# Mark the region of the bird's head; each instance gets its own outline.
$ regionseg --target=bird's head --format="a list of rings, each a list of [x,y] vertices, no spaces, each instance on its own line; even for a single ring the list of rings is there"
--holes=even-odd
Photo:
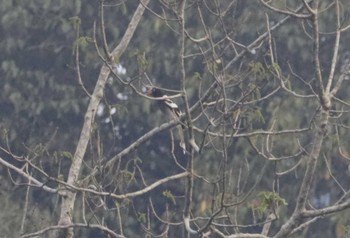
[[[154,97],[163,97],[164,95],[164,94],[160,89],[151,87],[148,87],[146,93],[147,96]]]

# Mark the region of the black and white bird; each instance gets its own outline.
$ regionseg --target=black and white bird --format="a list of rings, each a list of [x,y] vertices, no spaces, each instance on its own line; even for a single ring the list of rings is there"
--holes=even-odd
[[[162,98],[162,100],[157,100],[161,110],[167,112],[165,111],[169,111],[171,112],[174,119],[179,119],[182,115],[183,114],[180,110],[177,104],[172,101],[167,95],[165,95],[163,91],[157,88],[150,88],[146,91],[146,95],[151,97],[158,98]]]
[[[159,101],[157,102],[159,106],[162,111],[170,114],[172,118],[180,121],[181,123],[181,127],[179,126],[177,127],[180,141],[180,146],[183,150],[184,154],[186,151],[186,145],[184,139],[184,132],[185,126],[180,120],[180,118],[183,114],[176,103],[175,103],[161,90],[157,88],[152,87],[147,89],[146,94],[147,96],[157,98],[163,98],[156,101]]]

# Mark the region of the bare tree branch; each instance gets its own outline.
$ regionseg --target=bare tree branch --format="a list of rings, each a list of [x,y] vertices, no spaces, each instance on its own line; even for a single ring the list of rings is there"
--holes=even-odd
[[[107,80],[110,73],[110,69],[105,65],[103,65],[100,72],[93,94],[91,96],[90,102],[86,113],[84,119],[84,124],[81,133],[72,162],[67,179],[67,183],[72,185],[77,181],[80,171],[81,166],[87,146],[91,136],[92,127],[97,109],[98,106],[103,96],[103,91]],[[133,17],[130,22],[128,27],[123,37],[117,47],[112,51],[111,56],[115,59],[119,59],[124,52],[128,45],[141,19],[145,9],[142,4],[146,5],[148,4],[149,0],[140,0],[143,3],[138,5]],[[70,225],[72,222],[72,217],[71,213],[74,209],[74,205],[75,201],[76,193],[71,191],[67,191],[67,195],[62,199],[61,208],[61,213],[58,225]],[[68,229],[69,233],[67,237],[74,237],[72,229]]]
[[[112,237],[120,238],[124,238],[124,236],[116,234],[115,232],[111,230],[104,226],[96,224],[92,224],[76,223],[72,223],[74,224],[64,225],[50,226],[43,229],[39,231],[33,233],[22,235],[21,238],[38,237],[38,236],[46,233],[52,230],[58,230],[70,228],[93,228],[98,229],[108,234]]]

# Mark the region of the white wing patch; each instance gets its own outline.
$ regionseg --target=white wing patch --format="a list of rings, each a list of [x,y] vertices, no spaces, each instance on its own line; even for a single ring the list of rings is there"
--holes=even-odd
[[[175,117],[179,118],[182,114],[182,113],[179,109],[178,105],[175,103],[165,95],[163,96],[164,100],[163,102],[165,103],[165,104],[174,115]]]
[[[164,100],[164,101],[167,106],[171,109],[175,110],[178,109],[178,105],[171,100],[167,98]]]

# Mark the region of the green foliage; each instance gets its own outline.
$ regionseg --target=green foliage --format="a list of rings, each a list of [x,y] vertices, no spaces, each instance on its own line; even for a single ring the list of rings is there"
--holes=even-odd
[[[261,98],[261,94],[259,89],[257,88],[255,88],[252,93],[252,99],[256,99],[257,100]]]
[[[170,200],[173,204],[174,205],[176,205],[176,201],[175,198],[171,192],[172,191],[166,190],[164,191],[163,192],[163,196],[164,196]]]
[[[258,195],[259,202],[258,204],[253,206],[253,210],[257,212],[259,217],[262,217],[265,213],[265,215],[270,212],[273,211],[282,206],[286,206],[288,205],[287,201],[283,198],[279,196],[280,195],[274,192],[273,192],[263,191],[265,192],[260,192]]]
[[[287,88],[287,89],[292,90],[292,85],[290,80],[288,79],[287,78],[284,82]]]
[[[258,62],[251,62],[249,65],[251,71],[255,77],[265,77],[266,73],[265,69],[262,63]]]
[[[272,192],[260,192],[258,195],[259,197],[263,199],[263,203],[269,205],[267,206],[272,207],[272,205],[283,206],[289,205],[288,204],[285,199],[281,198],[278,193]]]
[[[125,170],[121,171],[121,176],[120,178],[121,180],[117,182],[123,182],[123,184],[127,185],[131,183],[132,182],[136,182],[134,175],[134,174],[129,171]]]
[[[62,157],[67,158],[71,160],[73,159],[73,155],[68,151],[62,151],[61,154]]]
[[[192,75],[191,80],[201,80],[201,74],[198,72],[194,72],[193,77]]]
[[[75,16],[68,19],[72,22],[73,25],[73,27],[75,30],[79,29],[79,28],[81,24],[81,19],[77,16]]]
[[[77,40],[77,44],[78,44],[83,47],[85,48],[86,47],[92,42],[93,42],[92,38],[91,37],[81,36],[83,37],[79,37]]]
[[[146,223],[147,221],[146,214],[144,213],[138,213],[138,221],[142,223]]]
[[[278,63],[274,63],[270,66],[271,70],[272,70],[279,74],[282,73],[281,69]]]
[[[145,52],[140,53],[140,51],[137,55],[137,59],[138,65],[141,71],[145,71],[147,69],[148,63],[147,61]]]

